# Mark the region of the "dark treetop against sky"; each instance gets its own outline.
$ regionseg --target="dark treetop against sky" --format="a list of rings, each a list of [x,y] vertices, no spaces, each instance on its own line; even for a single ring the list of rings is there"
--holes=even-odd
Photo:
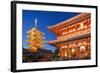
[[[29,43],[26,41],[27,39],[26,35],[28,34],[26,32],[34,27],[35,23],[35,19],[36,17],[38,21],[37,24],[37,29],[40,31],[45,33],[44,37],[46,38],[43,40],[47,40],[47,41],[51,40],[55,40],[56,38],[55,34],[54,34],[46,28],[49,26],[51,26],[63,21],[68,20],[66,19],[72,18],[72,17],[77,15],[81,13],[69,12],[60,12],[46,11],[41,11],[27,10],[23,10],[22,15],[23,13],[22,18],[23,22],[22,27],[23,25],[22,30],[22,36],[23,42],[22,40],[23,48],[28,48],[27,44]],[[46,45],[42,48],[48,49],[46,50],[50,50],[54,52],[54,49],[55,51],[56,47],[52,46],[47,43],[43,43]]]

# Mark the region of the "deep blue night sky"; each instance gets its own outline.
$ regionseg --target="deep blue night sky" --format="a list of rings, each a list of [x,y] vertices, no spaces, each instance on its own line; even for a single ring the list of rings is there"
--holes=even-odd
[[[45,36],[45,40],[49,41],[50,40],[55,40],[56,38],[56,37],[52,32],[47,29],[47,26],[51,26],[63,21],[68,19],[81,13],[69,12],[60,12],[46,11],[41,11],[27,10],[23,10],[23,14],[22,12],[23,16],[22,17],[23,22],[22,25],[23,23],[22,34],[23,43],[22,41],[23,47],[24,48],[28,48],[27,44],[29,43],[26,41],[27,39],[26,35],[28,34],[26,32],[32,28],[34,27],[35,22],[34,21],[36,17],[38,21],[37,25],[37,29],[40,30],[40,31],[45,33],[44,38]],[[47,43],[44,44],[47,46],[42,47],[48,50],[50,50],[54,52],[54,50],[57,48],[53,46],[52,46]]]

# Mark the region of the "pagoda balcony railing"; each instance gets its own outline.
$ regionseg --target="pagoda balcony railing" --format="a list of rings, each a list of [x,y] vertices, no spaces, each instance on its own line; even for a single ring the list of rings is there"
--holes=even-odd
[[[68,39],[72,37],[78,36],[90,33],[91,28],[90,27],[88,28],[82,29],[68,34],[61,36],[57,37],[57,40],[61,40]]]

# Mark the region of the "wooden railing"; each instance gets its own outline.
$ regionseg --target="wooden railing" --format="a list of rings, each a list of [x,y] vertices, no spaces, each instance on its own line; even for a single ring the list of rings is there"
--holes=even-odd
[[[65,35],[57,37],[58,40],[62,40],[66,39],[77,36],[83,35],[89,33],[91,29],[89,28],[91,27],[83,29],[73,32],[69,33]]]

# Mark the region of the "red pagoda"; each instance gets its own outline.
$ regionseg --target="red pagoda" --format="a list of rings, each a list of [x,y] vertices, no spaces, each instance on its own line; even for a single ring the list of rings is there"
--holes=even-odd
[[[59,23],[52,26],[49,26],[48,29],[54,33],[57,37],[57,39],[55,40],[49,41],[49,45],[50,44],[57,47],[59,49],[59,53],[60,57],[61,60],[66,59],[70,60],[71,59],[90,59],[91,57],[91,14],[89,13],[82,13],[69,19]]]

